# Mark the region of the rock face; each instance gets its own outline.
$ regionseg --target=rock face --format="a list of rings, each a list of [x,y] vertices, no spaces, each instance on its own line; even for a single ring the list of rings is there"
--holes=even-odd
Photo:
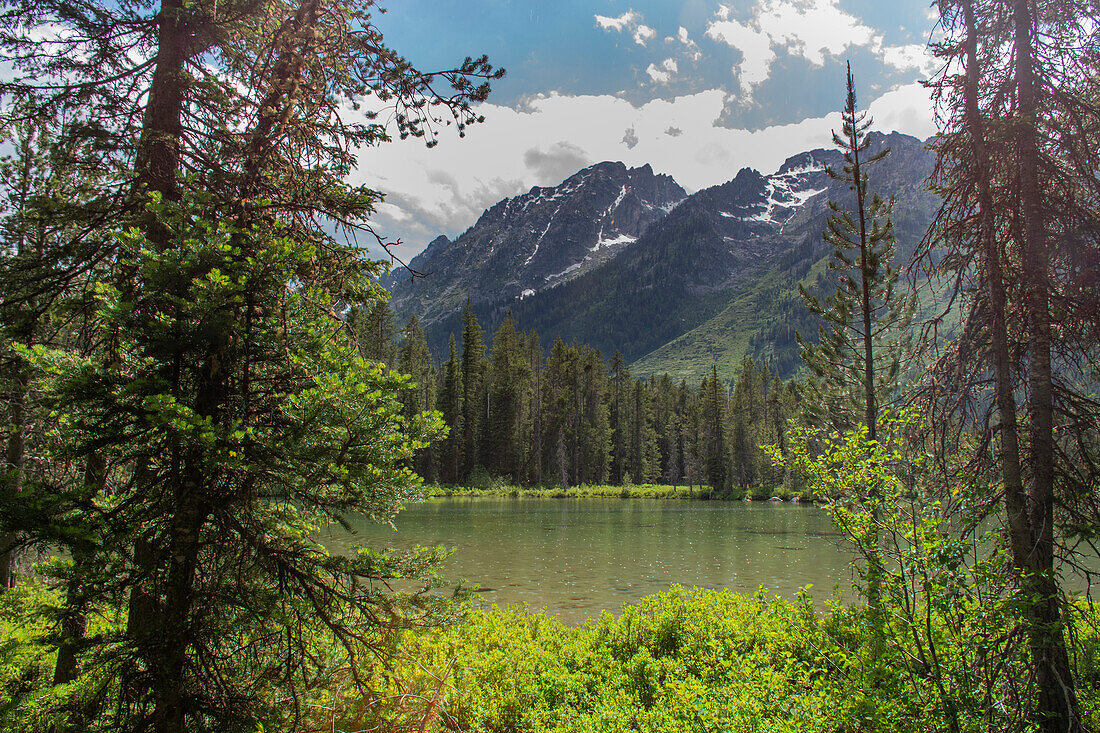
[[[468,295],[483,326],[491,332],[510,309],[522,330],[536,328],[546,346],[556,337],[588,343],[609,354],[617,350],[634,363],[715,318],[749,290],[766,286],[778,297],[797,293],[797,280],[830,251],[821,239],[830,200],[851,209],[854,197],[845,184],[831,179],[825,169],[844,165],[840,152],[820,149],[792,156],[771,176],[743,168],[731,181],[687,195],[669,176],[654,175],[649,166],[628,170],[622,163],[601,163],[581,171],[553,189],[538,188],[495,205],[453,243],[439,237],[409,265],[428,276],[410,283],[407,272],[397,272],[388,282],[399,319],[416,312],[425,328],[434,353],[443,353],[449,334],[461,332],[460,313]],[[871,152],[890,146],[892,153],[870,170],[872,190],[897,199],[894,217],[899,253],[905,258],[919,240],[936,207],[936,199],[923,188],[933,160],[920,141],[906,135],[871,133]],[[748,339],[728,317],[717,339]],[[710,354],[695,354],[692,358],[706,362]]]
[[[532,188],[528,193],[503,200],[484,212],[473,226],[452,242],[440,236],[408,265],[428,277],[411,279],[406,268],[398,268],[384,283],[393,295],[391,305],[400,316],[415,312],[427,328],[448,317],[469,298],[480,310],[527,298],[583,274],[636,242],[651,224],[661,219],[687,194],[669,175],[655,175],[649,165],[630,169],[618,162],[604,162],[585,168],[554,188]]]

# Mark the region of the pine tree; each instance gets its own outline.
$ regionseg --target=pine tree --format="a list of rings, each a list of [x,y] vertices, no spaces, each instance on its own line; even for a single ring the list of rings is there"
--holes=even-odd
[[[461,475],[463,440],[463,396],[461,364],[456,348],[455,340],[452,333],[449,343],[449,357],[444,367],[442,385],[439,396],[438,408],[449,431],[442,443],[442,457],[441,480],[446,484],[453,485],[459,482]]]
[[[1038,690],[1033,710],[1024,712],[1043,731],[1082,731],[1081,706],[1076,694],[1055,559],[1059,516],[1072,517],[1065,531],[1071,535],[1095,516],[1097,468],[1092,454],[1100,415],[1093,397],[1094,387],[1078,365],[1093,361],[1097,304],[1094,270],[1100,259],[1100,234],[1096,226],[1098,153],[1096,75],[1098,70],[1095,8],[1066,0],[1018,0],[997,4],[963,0],[938,2],[945,38],[934,50],[947,63],[934,86],[947,129],[937,140],[938,163],[934,181],[945,202],[931,232],[948,247],[937,263],[968,299],[964,333],[938,364],[935,374],[942,399],[930,399],[941,431],[958,418],[957,404],[989,405],[996,438],[997,495],[1002,495],[1016,582],[1023,598],[1031,662]],[[992,371],[992,396],[984,393]]]
[[[411,389],[402,392],[401,399],[406,420],[411,421],[422,412],[433,409],[436,402],[436,376],[425,335],[415,315],[411,315],[403,332],[404,335],[397,359],[397,367],[399,372],[410,377],[412,381]],[[414,464],[417,474],[430,482],[436,480],[437,468],[436,442],[418,450]]]
[[[606,484],[609,476],[611,436],[609,421],[607,374],[605,362],[599,350],[587,345],[579,347],[573,345],[573,349],[576,354],[574,382],[577,386],[576,399],[577,408],[574,453],[576,457],[574,483]]]
[[[388,303],[388,296],[380,292],[377,297],[373,297],[367,304],[353,307],[347,317],[349,328],[356,337],[361,355],[367,360],[380,362],[392,368],[397,366],[398,349],[395,342],[396,332],[393,312]]]
[[[528,334],[526,343],[528,363],[531,376],[531,386],[528,392],[530,401],[528,413],[530,417],[530,427],[528,435],[529,445],[527,452],[528,462],[526,473],[529,481],[540,486],[543,481],[543,468],[544,464],[542,451],[544,423],[542,394],[543,390],[543,353],[538,334],[533,330]]]
[[[627,427],[631,420],[630,413],[629,389],[632,382],[629,367],[625,362],[621,353],[617,350],[609,363],[610,396],[609,401],[610,412],[609,418],[612,435],[610,481],[617,485],[622,485],[627,471],[628,455]]]
[[[507,476],[517,485],[523,482],[523,468],[526,461],[526,446],[523,442],[529,384],[531,374],[524,347],[524,338],[515,331],[510,311],[493,337],[489,389],[491,409],[488,424],[489,452],[492,462],[488,468],[497,476]]]
[[[757,451],[755,394],[758,383],[755,364],[750,357],[744,356],[730,402],[730,444],[734,478],[742,489],[751,489],[760,482],[755,468],[757,464],[755,455]]]
[[[816,346],[800,339],[804,360],[812,371],[802,403],[820,425],[827,421],[840,431],[864,425],[872,442],[877,440],[880,412],[895,396],[901,360],[908,344],[905,336],[914,308],[914,298],[895,292],[899,272],[893,264],[894,238],[890,214],[893,203],[869,192],[867,168],[890,153],[888,147],[872,154],[866,133],[873,121],[857,109],[854,84],[849,64],[846,101],[842,116],[842,133],[833,135],[835,144],[842,150],[845,162],[841,170],[826,169],[832,178],[845,182],[854,195],[854,213],[843,209],[837,202],[830,202],[831,215],[823,237],[834,248],[829,265],[835,291],[823,302],[801,289],[807,308],[824,321]],[[870,513],[871,525],[864,537],[857,538],[868,560],[867,596],[877,640],[880,644],[884,621],[881,596],[882,556],[876,524],[880,489],[873,484],[863,488]]]
[[[78,129],[94,137],[106,169],[119,172],[96,188],[98,208],[56,269],[68,275],[108,261],[114,270],[95,289],[96,320],[88,330],[103,347],[96,355],[70,349],[39,349],[34,356],[66,431],[51,460],[86,463],[95,480],[38,486],[33,497],[5,495],[1,511],[4,527],[23,526],[29,538],[88,550],[66,566],[91,606],[127,605],[127,627],[80,641],[87,666],[112,683],[118,702],[86,718],[105,729],[175,731],[255,727],[258,717],[286,715],[273,690],[280,680],[311,678],[319,661],[303,643],[314,634],[330,634],[354,656],[357,650],[383,651],[377,637],[384,619],[399,619],[403,609],[374,589],[395,563],[380,556],[332,558],[308,538],[313,528],[362,509],[386,519],[415,488],[416,479],[402,464],[436,425],[426,417],[404,426],[396,396],[404,381],[358,360],[337,313],[348,303],[373,303],[378,266],[317,224],[332,220],[363,229],[380,195],[343,183],[358,148],[386,140],[384,127],[346,120],[344,101],[372,93],[395,107],[399,132],[433,139],[443,111],[464,127],[477,120],[470,105],[484,99],[494,72],[482,58],[437,75],[421,73],[385,46],[369,15],[370,1],[340,5],[235,2],[79,3],[49,0],[12,6],[0,33],[0,46],[26,76],[3,84],[5,94],[42,93],[41,108],[79,115]],[[418,576],[425,559],[411,558],[402,570]],[[442,79],[455,89],[444,98],[432,90]]]
[[[482,431],[485,423],[484,416],[487,408],[484,375],[485,347],[482,338],[482,330],[468,298],[463,316],[461,371],[462,399],[462,464],[460,470],[460,480],[467,480],[478,466],[481,466]]]
[[[543,414],[545,427],[542,450],[548,473],[556,478],[563,489],[571,484],[572,470],[571,452],[568,448],[576,421],[573,415],[576,403],[573,375],[573,356],[559,336],[554,342],[546,364]]]
[[[728,449],[726,437],[727,401],[726,390],[719,380],[716,365],[712,369],[711,375],[702,384],[700,389],[702,406],[701,411],[702,424],[700,434],[707,481],[716,492],[724,492],[728,487],[728,473],[727,469]]]
[[[904,336],[913,311],[914,298],[895,292],[899,273],[893,263],[894,237],[890,214],[893,203],[868,192],[868,167],[888,155],[888,147],[871,154],[866,133],[873,121],[857,109],[854,84],[849,65],[846,104],[842,114],[842,133],[834,133],[834,142],[843,152],[845,162],[841,170],[827,169],[830,176],[847,184],[854,197],[854,212],[845,211],[838,202],[830,202],[831,212],[823,238],[834,248],[829,265],[833,289],[824,302],[802,289],[807,308],[824,322],[816,345],[799,338],[805,362],[812,372],[803,406],[812,412],[810,422],[817,424],[829,423],[839,430],[849,429],[862,422],[868,429],[871,440],[876,439],[876,424],[881,407],[891,402],[895,394],[900,364],[907,343]]]

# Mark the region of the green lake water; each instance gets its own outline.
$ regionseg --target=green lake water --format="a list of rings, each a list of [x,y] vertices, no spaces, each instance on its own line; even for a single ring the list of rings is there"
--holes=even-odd
[[[762,585],[768,593],[790,598],[802,587],[812,583],[815,599],[825,600],[837,586],[847,599],[852,597],[852,554],[824,511],[811,506],[780,503],[621,499],[442,498],[410,505],[396,517],[396,530],[363,520],[353,524],[353,533],[332,532],[324,541],[333,551],[360,544],[378,548],[444,545],[455,550],[445,564],[445,578],[479,585],[482,603],[546,609],[568,623],[577,623],[606,611],[618,613],[623,605],[678,584],[753,593]]]

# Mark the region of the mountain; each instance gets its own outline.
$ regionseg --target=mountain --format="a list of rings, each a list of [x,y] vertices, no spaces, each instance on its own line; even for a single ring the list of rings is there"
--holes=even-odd
[[[686,192],[668,175],[655,175],[649,165],[629,169],[620,162],[604,162],[584,169],[554,188],[535,187],[525,194],[503,200],[484,212],[477,222],[453,242],[440,236],[408,265],[426,277],[413,279],[406,268],[398,268],[383,283],[392,293],[391,305],[398,315],[417,314],[430,336],[439,333],[439,323],[448,321],[469,297],[478,310],[486,313],[577,278],[630,246],[655,222],[663,218],[673,206],[686,197]]]
[[[495,205],[453,243],[439,238],[410,265],[429,275],[410,283],[407,274],[392,281],[394,310],[401,319],[414,312],[420,317],[435,353],[442,353],[450,333],[460,334],[460,310],[468,294],[481,323],[490,333],[510,309],[521,329],[536,329],[547,346],[556,336],[597,346],[606,356],[619,349],[638,375],[665,373],[697,382],[715,363],[723,376],[731,379],[746,352],[787,376],[799,368],[794,332],[816,333],[796,291],[799,281],[818,288],[828,250],[821,237],[831,200],[851,209],[854,197],[844,184],[830,178],[824,168],[843,165],[839,151],[817,149],[791,157],[771,176],[743,168],[731,181],[686,196],[670,177],[654,175],[648,166],[628,170],[620,163],[603,163],[583,170],[554,189],[538,189]],[[871,152],[890,146],[892,154],[870,168],[870,188],[897,201],[894,217],[900,257],[908,257],[922,238],[938,202],[923,186],[932,169],[932,156],[918,139],[899,134],[870,134]]]

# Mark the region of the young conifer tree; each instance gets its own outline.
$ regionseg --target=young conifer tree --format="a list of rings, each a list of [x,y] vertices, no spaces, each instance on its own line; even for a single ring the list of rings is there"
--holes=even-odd
[[[901,360],[907,343],[904,335],[914,309],[914,298],[895,292],[900,274],[893,263],[894,235],[890,215],[893,202],[869,191],[868,167],[889,155],[888,147],[871,153],[867,132],[873,121],[863,112],[858,112],[853,78],[849,64],[841,133],[833,132],[834,142],[845,156],[841,170],[826,168],[832,179],[846,183],[854,198],[854,209],[850,212],[833,200],[823,237],[834,248],[828,266],[836,290],[823,301],[801,289],[807,308],[824,322],[816,345],[799,337],[803,358],[813,374],[806,383],[804,400],[811,423],[828,424],[838,430],[849,430],[863,424],[871,441],[877,440],[877,428],[883,407],[894,397]],[[882,631],[881,573],[882,557],[875,523],[878,488],[873,485],[863,488],[864,496],[846,498],[867,502],[871,520],[869,531],[856,538],[867,561],[867,595],[874,629]]]
[[[854,198],[852,212],[833,200],[823,239],[834,248],[828,266],[835,291],[823,301],[801,288],[806,307],[824,322],[815,345],[799,336],[803,358],[812,373],[803,404],[811,411],[810,420],[818,424],[827,423],[838,429],[849,429],[862,422],[868,429],[870,439],[876,439],[876,425],[881,408],[893,398],[906,341],[903,334],[912,317],[914,299],[895,292],[900,273],[893,263],[895,244],[891,213],[893,202],[868,191],[868,167],[889,155],[889,147],[871,153],[867,132],[873,121],[857,109],[853,77],[848,67],[846,104],[842,114],[842,131],[833,133],[834,142],[844,155],[844,165],[840,170],[826,169],[831,178],[846,183]]]

